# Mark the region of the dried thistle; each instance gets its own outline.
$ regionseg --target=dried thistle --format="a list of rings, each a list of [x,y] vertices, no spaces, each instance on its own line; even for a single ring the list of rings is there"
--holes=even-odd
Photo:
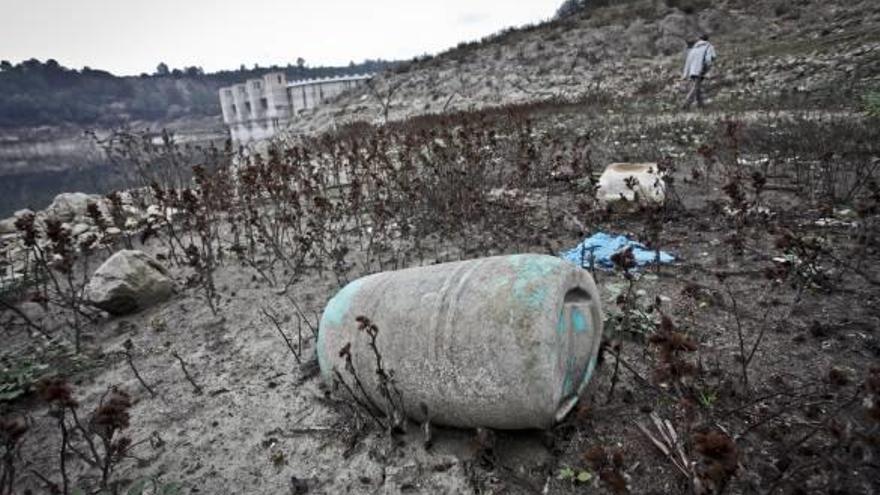
[[[849,384],[850,380],[849,375],[845,369],[836,366],[832,366],[828,373],[828,382],[832,385],[839,387],[843,387]]]
[[[629,493],[626,479],[623,473],[625,465],[625,461],[622,448],[608,448],[597,445],[587,450],[582,456],[584,460],[590,467],[593,471],[597,472],[601,481],[615,494],[624,494]]]
[[[705,488],[710,489],[715,493],[722,493],[730,480],[738,472],[738,451],[735,443],[728,434],[715,430],[711,430],[704,433],[695,433],[693,437],[695,449],[703,458],[697,472],[702,481]]]
[[[103,233],[107,230],[108,226],[107,222],[97,203],[89,201],[86,206],[86,214],[92,221],[98,229],[99,231]]]
[[[48,378],[38,383],[37,388],[43,400],[60,408],[74,408],[78,407],[78,403],[73,397],[73,393],[72,386],[66,380],[59,378]]]
[[[28,424],[25,418],[21,416],[11,416],[6,416],[0,417],[0,494],[5,494],[12,495],[14,491],[16,472],[16,461],[20,455],[19,449],[23,438],[28,429]]]
[[[654,373],[657,380],[661,381],[672,380],[677,384],[682,378],[696,373],[696,366],[684,359],[683,353],[697,352],[698,344],[686,335],[676,330],[673,321],[666,315],[662,315],[660,327],[656,333],[649,338],[649,343],[659,349],[659,361]]]
[[[46,230],[46,235],[50,242],[50,246],[53,257],[53,268],[62,273],[69,273],[72,269],[74,261],[74,253],[72,247],[71,231],[60,220],[53,218],[48,218],[45,220]]]
[[[128,427],[130,423],[130,415],[129,411],[132,405],[130,397],[128,394],[121,390],[114,388],[109,395],[96,409],[92,417],[92,427],[97,434],[102,437],[108,438],[112,437],[115,431],[124,429]]]
[[[37,239],[38,235],[35,223],[36,216],[32,213],[27,213],[17,218],[14,224],[16,228],[21,234],[23,242],[26,247],[32,248],[37,245]]]
[[[0,444],[4,444],[11,445],[17,443],[29,429],[27,422],[23,416],[8,416],[6,417],[0,417]]]
[[[630,246],[625,249],[618,251],[611,256],[611,260],[615,267],[625,272],[628,272],[637,266],[634,254],[634,250],[632,246]]]
[[[346,343],[343,347],[339,352],[339,357],[344,358],[348,361],[350,361],[351,357],[351,343]]]

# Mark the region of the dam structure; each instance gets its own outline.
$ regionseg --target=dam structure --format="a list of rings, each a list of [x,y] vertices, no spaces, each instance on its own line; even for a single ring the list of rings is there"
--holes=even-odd
[[[224,124],[228,127],[232,141],[241,144],[268,139],[294,121],[302,112],[319,107],[344,92],[365,84],[373,75],[344,76],[288,82],[284,73],[280,72],[269,73],[258,79],[250,79],[243,83],[221,88],[219,94]]]

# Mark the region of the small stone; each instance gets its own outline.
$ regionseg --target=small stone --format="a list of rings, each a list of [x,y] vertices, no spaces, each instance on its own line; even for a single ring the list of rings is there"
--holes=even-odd
[[[71,227],[71,234],[73,237],[77,237],[89,231],[91,227],[87,224],[83,223],[77,223]]]
[[[78,217],[86,217],[88,204],[93,203],[103,206],[103,197],[96,195],[91,195],[79,192],[73,193],[63,193],[56,196],[46,212],[57,217],[62,220],[67,221],[71,221]]]

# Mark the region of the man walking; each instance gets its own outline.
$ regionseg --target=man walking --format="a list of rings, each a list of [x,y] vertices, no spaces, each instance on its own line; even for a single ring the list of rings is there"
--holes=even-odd
[[[708,35],[703,34],[697,42],[689,49],[686,60],[683,76],[685,80],[690,80],[690,88],[684,106],[685,110],[695,101],[699,107],[703,107],[702,83],[705,76],[713,65],[716,58],[716,53],[714,47],[709,41]]]

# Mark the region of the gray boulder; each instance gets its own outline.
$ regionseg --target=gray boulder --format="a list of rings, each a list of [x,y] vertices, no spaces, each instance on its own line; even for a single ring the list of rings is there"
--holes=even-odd
[[[13,234],[17,232],[15,225],[16,220],[15,216],[10,218],[0,220],[0,235]]]
[[[56,196],[51,205],[47,208],[46,212],[64,221],[71,221],[78,218],[84,218],[87,214],[87,206],[90,201],[101,206],[102,213],[107,214],[106,207],[104,204],[104,199],[99,195],[93,195],[77,192],[75,193],[63,193]]]
[[[83,234],[87,233],[91,229],[90,225],[83,223],[77,223],[70,228],[72,236],[76,238]]]
[[[13,216],[2,220],[0,220],[0,235],[16,234],[18,232],[15,226],[16,221],[20,218],[26,215],[33,215],[33,211],[27,209],[23,209],[15,212]]]
[[[94,306],[114,315],[122,315],[134,313],[166,300],[173,294],[173,283],[166,270],[161,264],[142,251],[124,250],[116,253],[101,265],[91,279],[85,289],[85,298]]]

